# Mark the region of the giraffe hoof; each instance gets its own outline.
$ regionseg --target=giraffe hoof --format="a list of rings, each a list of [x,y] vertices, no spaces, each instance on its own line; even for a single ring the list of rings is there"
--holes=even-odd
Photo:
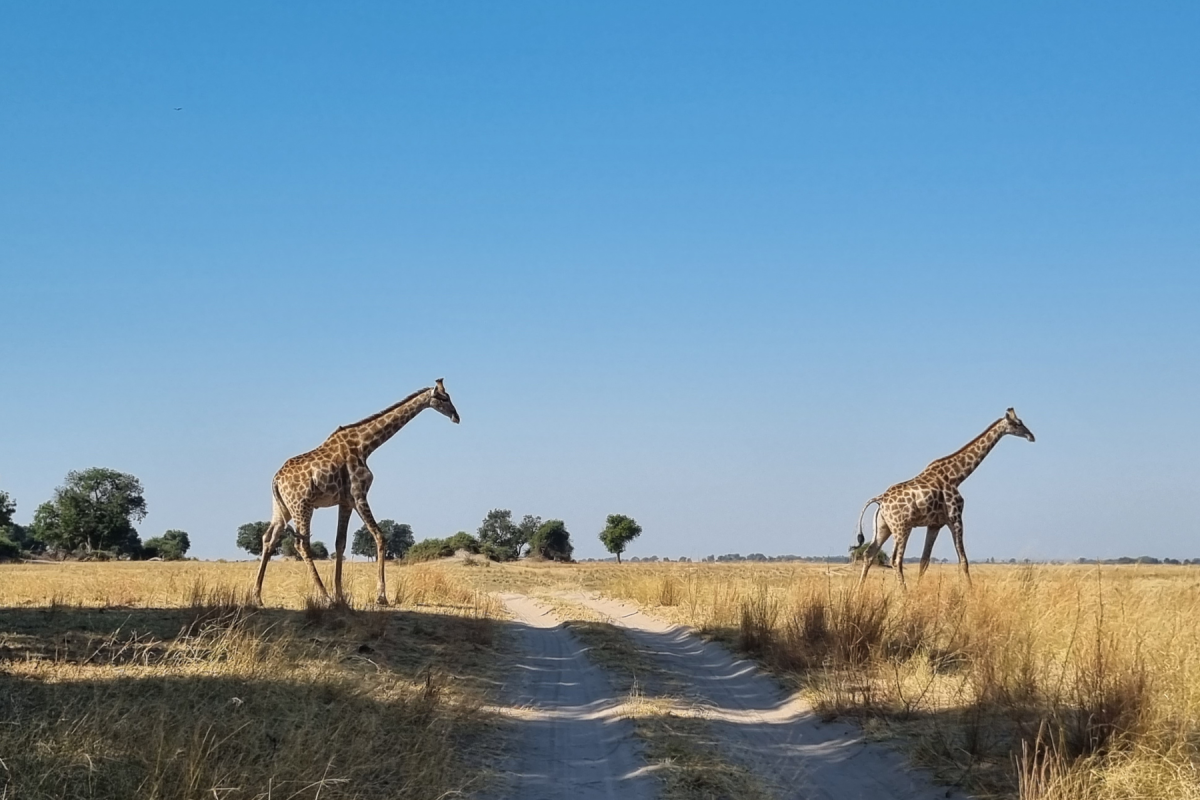
[[[381,595],[376,598],[376,605],[380,606],[385,607],[389,605],[389,603],[386,596]]]

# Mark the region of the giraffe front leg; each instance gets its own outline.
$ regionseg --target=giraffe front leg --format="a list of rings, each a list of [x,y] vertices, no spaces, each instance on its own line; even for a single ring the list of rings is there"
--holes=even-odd
[[[963,541],[963,527],[961,517],[950,520],[948,524],[951,530],[953,540],[957,553],[959,561],[959,565],[969,586],[973,584],[969,573],[969,565]]]
[[[382,531],[378,526],[363,491],[360,496],[355,497],[355,509],[367,528],[374,538],[377,546],[377,554],[378,576],[376,604],[383,606],[388,605],[385,580],[385,541]]]
[[[348,527],[353,507],[348,504],[341,504],[339,508],[339,515],[337,532],[335,542],[334,592],[335,602],[342,603],[344,599],[342,579],[344,552],[347,541]]]
[[[925,574],[928,567],[935,542],[941,527],[940,525],[927,526],[926,538],[919,568],[918,580]]]

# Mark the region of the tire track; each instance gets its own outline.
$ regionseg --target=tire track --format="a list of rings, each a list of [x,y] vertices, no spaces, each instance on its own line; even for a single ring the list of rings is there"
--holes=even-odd
[[[657,796],[657,782],[642,760],[630,720],[621,718],[617,711],[622,702],[602,669],[589,662],[584,646],[558,622],[551,610],[524,595],[504,594],[499,597],[518,620],[517,629],[520,652],[501,689],[501,696],[512,708],[504,713],[515,718],[513,755],[503,767],[504,785],[488,796],[524,800],[649,800]]]

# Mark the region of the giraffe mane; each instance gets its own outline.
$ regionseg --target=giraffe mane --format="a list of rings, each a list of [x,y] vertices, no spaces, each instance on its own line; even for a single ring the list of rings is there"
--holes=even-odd
[[[982,439],[989,434],[996,425],[1004,421],[1004,417],[997,420],[987,427],[984,431],[958,450],[951,454],[934,460],[930,462],[929,466],[943,462],[950,461],[961,455],[974,446]]]
[[[430,390],[433,387],[425,387],[414,392],[407,397],[378,412],[351,424],[338,427],[335,433],[349,428],[356,427],[376,420],[409,402],[418,396]]]

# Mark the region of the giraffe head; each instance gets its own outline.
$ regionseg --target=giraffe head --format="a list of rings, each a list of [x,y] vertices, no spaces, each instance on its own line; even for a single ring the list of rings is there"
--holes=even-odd
[[[1007,425],[1006,433],[1022,437],[1031,442],[1035,441],[1034,435],[1017,416],[1013,408],[1008,408],[1006,414],[1005,420]]]
[[[443,384],[443,378],[436,379],[436,385],[431,391],[430,406],[449,418],[456,424],[460,422],[460,418]]]

